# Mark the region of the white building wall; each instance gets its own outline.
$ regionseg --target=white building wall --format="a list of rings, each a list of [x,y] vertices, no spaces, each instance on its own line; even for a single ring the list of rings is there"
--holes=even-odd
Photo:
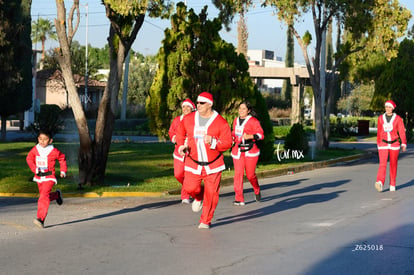
[[[285,67],[285,64],[281,57],[276,57],[273,51],[265,50],[248,50],[247,55],[251,65],[253,60],[257,65],[255,66],[272,67]],[[265,89],[269,91],[275,91],[280,92],[282,88],[284,80],[276,79],[264,79],[261,86]]]
[[[274,67],[281,68],[285,68],[285,62],[282,57],[276,56],[273,51],[265,50],[248,50],[247,55],[250,67],[251,66]],[[274,91],[276,90],[281,91],[283,84],[284,80],[278,79],[263,79],[262,82],[262,86],[266,88],[267,86],[267,90]],[[302,67],[304,66],[296,63],[295,62],[294,67]]]

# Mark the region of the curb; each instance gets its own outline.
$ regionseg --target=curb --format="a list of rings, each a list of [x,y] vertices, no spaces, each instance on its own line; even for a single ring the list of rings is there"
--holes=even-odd
[[[323,168],[335,165],[335,164],[352,162],[357,160],[366,159],[372,157],[373,153],[369,152],[334,159],[323,161],[307,163],[300,165],[285,168],[281,168],[257,172],[257,177],[260,179],[272,177],[275,177],[314,170],[319,168]],[[103,192],[101,196],[97,192],[75,193],[65,193],[63,194],[65,198],[93,198],[126,197],[159,197],[171,195],[179,195],[181,192],[181,188],[164,192]],[[0,193],[0,197],[19,197],[36,198],[40,195],[36,193]],[[233,184],[233,177],[222,178],[220,185],[223,186],[229,186]]]

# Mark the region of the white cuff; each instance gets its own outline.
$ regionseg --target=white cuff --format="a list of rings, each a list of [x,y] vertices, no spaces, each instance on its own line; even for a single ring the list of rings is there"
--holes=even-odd
[[[210,149],[215,149],[217,145],[217,139],[213,138],[211,140]]]

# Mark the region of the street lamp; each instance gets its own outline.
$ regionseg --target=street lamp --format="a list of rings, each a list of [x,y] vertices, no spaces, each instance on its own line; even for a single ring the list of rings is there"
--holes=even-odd
[[[85,4],[86,12],[86,35],[85,39],[86,43],[85,57],[85,95],[84,101],[85,107],[85,111],[87,110],[88,94],[88,3]]]

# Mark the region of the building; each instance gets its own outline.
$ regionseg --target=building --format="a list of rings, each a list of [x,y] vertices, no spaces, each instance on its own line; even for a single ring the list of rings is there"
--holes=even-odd
[[[37,105],[44,104],[54,104],[63,109],[70,107],[70,102],[67,90],[66,91],[64,80],[62,74],[59,70],[41,70],[36,73],[36,82],[35,97]],[[85,76],[74,75],[75,83],[82,102],[85,103],[86,99],[86,110],[94,112],[98,109],[100,101],[107,83],[105,82],[89,79],[88,78],[87,96],[85,96]]]
[[[248,62],[250,67],[255,66],[270,68],[285,68],[285,63],[282,58],[283,57],[275,56],[275,52],[268,50],[248,50],[247,55]],[[281,95],[281,93],[284,81],[283,79],[258,79],[256,84],[259,90],[273,93]],[[294,67],[302,67],[304,66],[295,63]]]

